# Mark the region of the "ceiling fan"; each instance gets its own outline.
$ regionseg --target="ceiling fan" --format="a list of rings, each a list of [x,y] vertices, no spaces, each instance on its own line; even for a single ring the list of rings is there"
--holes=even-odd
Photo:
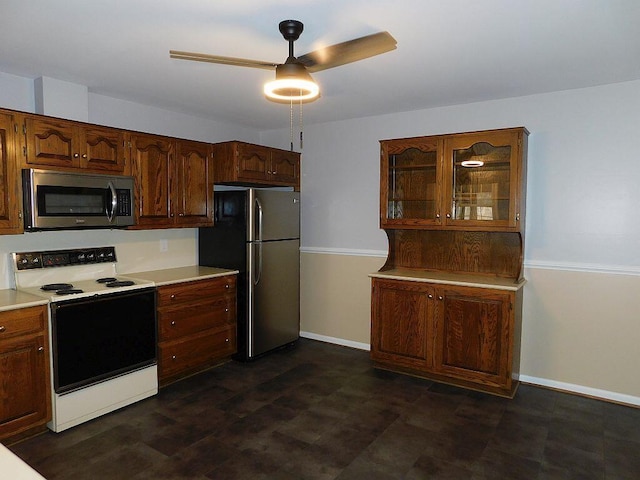
[[[265,85],[264,92],[268,99],[275,101],[287,102],[294,101],[313,101],[319,96],[319,88],[308,72],[315,72],[354,62],[396,49],[396,40],[387,32],[379,32],[322,48],[298,57],[294,57],[294,43],[299,37],[303,30],[303,23],[296,20],[285,20],[279,23],[279,29],[285,40],[289,42],[289,55],[285,62],[281,64],[271,62],[182,51],[170,50],[171,58],[247,67],[276,70],[276,80]]]

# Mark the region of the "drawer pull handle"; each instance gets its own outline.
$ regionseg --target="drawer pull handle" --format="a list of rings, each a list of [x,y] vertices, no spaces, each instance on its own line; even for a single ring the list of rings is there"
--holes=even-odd
[[[0,333],[5,331],[6,329],[7,328],[3,325],[0,325]]]
[[[170,296],[170,300],[171,298],[172,300],[176,298],[176,295],[175,294],[171,294]]]
[[[229,289],[230,287],[229,283],[228,285],[227,283],[225,286],[226,289]]]

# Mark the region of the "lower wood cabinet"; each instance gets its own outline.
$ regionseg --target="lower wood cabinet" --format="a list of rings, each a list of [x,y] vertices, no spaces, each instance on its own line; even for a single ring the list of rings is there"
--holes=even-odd
[[[522,289],[512,290],[437,284],[421,281],[397,280],[372,278],[372,308],[371,357],[377,367],[403,372],[512,398],[518,385],[519,367]]]
[[[47,331],[47,314],[46,305],[0,312],[0,441],[8,439],[13,440],[45,428],[45,424],[51,419],[49,356],[49,349]]]
[[[236,275],[229,275],[215,278],[162,286],[158,288],[158,356],[159,380],[161,385],[166,384],[180,377],[190,374],[226,359],[236,352]]]

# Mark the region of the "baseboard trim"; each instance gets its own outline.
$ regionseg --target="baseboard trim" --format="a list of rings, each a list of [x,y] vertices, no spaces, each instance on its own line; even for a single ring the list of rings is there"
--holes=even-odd
[[[536,377],[525,375],[520,375],[520,381],[524,383],[548,388],[598,399],[636,407],[640,407],[640,397],[579,385]],[[300,336],[305,338],[367,351],[370,351],[370,344],[352,341],[339,338],[316,334],[311,332],[301,331]]]
[[[300,337],[311,339],[333,344],[350,347],[361,350],[370,351],[370,344],[366,343],[356,342],[339,338],[326,336],[313,333],[309,332],[301,331],[300,333]]]
[[[541,378],[524,375],[520,375],[520,382],[535,385],[585,396],[598,399],[604,400],[636,407],[640,407],[640,397],[589,387],[563,382]]]

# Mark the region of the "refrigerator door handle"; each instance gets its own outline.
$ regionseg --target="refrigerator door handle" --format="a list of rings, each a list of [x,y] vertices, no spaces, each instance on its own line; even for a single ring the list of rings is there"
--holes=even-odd
[[[259,283],[262,273],[262,243],[263,242],[259,241],[255,243],[255,249],[254,249],[256,260],[255,258],[255,263],[253,283],[255,286]]]
[[[263,240],[263,208],[259,198],[255,197],[255,209],[257,228],[256,236],[255,240],[259,242]]]

